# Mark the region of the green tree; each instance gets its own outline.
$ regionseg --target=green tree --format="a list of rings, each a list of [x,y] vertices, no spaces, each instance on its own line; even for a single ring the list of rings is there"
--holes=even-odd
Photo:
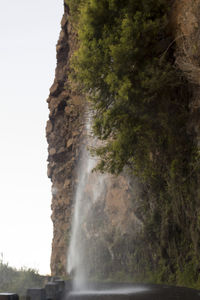
[[[107,142],[101,147],[96,149],[96,154],[100,156],[101,160],[98,166],[102,171],[108,170],[112,173],[120,173],[125,165],[131,165],[144,176],[152,171],[152,154],[155,159],[157,153],[168,147],[169,152],[178,150],[170,148],[178,147],[179,141],[171,146],[175,139],[173,135],[179,136],[178,130],[185,126],[185,122],[187,118],[188,102],[187,96],[179,107],[179,94],[185,90],[186,81],[173,64],[173,58],[172,51],[165,51],[170,43],[170,35],[167,16],[169,2],[164,0],[140,1],[116,1],[112,0],[94,1],[76,1],[77,12],[79,19],[78,34],[80,46],[72,59],[72,79],[80,85],[83,92],[87,93],[94,109],[94,119],[93,130],[95,135]],[[185,140],[185,130],[180,138]],[[70,4],[74,12],[75,5]],[[173,120],[170,118],[173,112]],[[144,166],[141,168],[141,161]],[[153,168],[156,166],[153,161]]]

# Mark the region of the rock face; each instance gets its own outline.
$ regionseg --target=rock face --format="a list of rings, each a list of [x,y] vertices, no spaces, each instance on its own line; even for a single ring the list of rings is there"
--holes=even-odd
[[[52,218],[54,231],[53,235],[51,265],[52,275],[66,275],[67,254],[69,242],[74,203],[74,197],[78,181],[78,168],[82,146],[85,142],[86,104],[84,97],[71,90],[69,82],[69,61],[71,55],[77,47],[77,39],[69,20],[69,12],[66,3],[64,7],[65,11],[61,23],[62,28],[57,46],[57,65],[54,82],[50,90],[50,95],[47,100],[50,113],[46,128],[47,141],[49,145],[48,168],[48,175],[52,182]],[[147,267],[148,263],[150,267],[159,265],[159,257],[173,260],[169,275],[175,273],[174,266],[182,254],[182,247],[179,253],[176,247],[176,238],[173,246],[176,251],[170,253],[169,258],[166,254],[167,246],[171,252],[169,243],[171,231],[170,219],[163,220],[162,227],[157,228],[162,240],[166,242],[162,245],[153,230],[153,225],[160,222],[155,209],[156,198],[152,194],[148,199],[148,187],[139,187],[139,183],[132,179],[130,185],[128,177],[122,175],[117,178],[108,175],[104,198],[101,202],[96,203],[94,207],[94,217],[93,224],[84,227],[85,233],[92,246],[94,236],[99,235],[99,246],[102,250],[107,266],[102,266],[102,274],[111,272],[116,273],[121,270],[131,274],[144,273],[144,279],[149,270]],[[199,18],[200,12],[200,5],[199,0],[176,0],[173,11],[172,22],[174,37],[177,46],[176,57],[176,63],[187,75],[194,88],[193,98],[190,102],[191,117],[188,126],[188,132],[194,137],[194,141],[200,146],[200,119],[199,114],[200,100],[200,59],[199,50],[200,42],[199,38],[200,28]],[[188,229],[189,240],[197,240],[194,225],[190,224],[192,234]],[[152,237],[158,241],[156,245],[157,250],[152,248]],[[195,208],[199,219],[200,208],[198,204]],[[143,239],[142,235],[144,227],[148,235]],[[145,207],[143,199],[145,193],[147,198]],[[94,233],[94,224],[100,224]],[[149,216],[149,220],[144,218],[144,212]],[[94,174],[91,180],[91,185],[97,174]],[[168,271],[166,263],[163,269]],[[90,194],[90,184],[87,189]],[[185,282],[181,278],[180,284]],[[174,284],[178,281],[170,282]],[[179,233],[177,228],[177,237]]]
[[[54,228],[52,248],[51,269],[53,275],[65,273],[67,242],[69,237],[69,233],[71,220],[71,209],[76,177],[76,163],[78,159],[80,151],[80,144],[82,139],[84,110],[83,99],[78,95],[73,93],[68,86],[69,58],[75,46],[74,40],[74,35],[67,18],[68,12],[67,6],[65,5],[65,12],[61,22],[62,29],[60,35],[57,45],[57,66],[55,74],[55,80],[50,90],[50,94],[47,100],[50,112],[46,128],[47,141],[49,145],[48,150],[49,154],[48,159],[48,176],[52,182],[52,219]]]
[[[62,28],[57,46],[57,66],[55,74],[55,80],[50,90],[50,94],[47,100],[50,113],[46,128],[47,141],[49,145],[48,150],[49,154],[48,159],[48,176],[52,182],[52,218],[54,231],[53,234],[51,265],[52,275],[66,275],[66,264],[67,252],[70,236],[71,223],[73,211],[73,204],[78,175],[78,164],[81,152],[81,147],[85,141],[84,134],[85,136],[85,111],[86,103],[83,96],[77,94],[72,91],[69,86],[69,59],[76,47],[76,36],[73,31],[68,20],[69,13],[66,4],[64,4],[65,12],[61,22]],[[101,206],[102,207],[100,219],[107,219],[107,230],[104,222],[102,232],[106,230],[108,235],[113,235],[113,229],[118,232],[120,237],[130,234],[130,224],[132,221],[137,228],[136,233],[141,227],[141,223],[133,213],[129,187],[127,179],[121,175],[119,178],[110,178],[107,185],[106,194]],[[97,175],[93,174],[93,181]]]

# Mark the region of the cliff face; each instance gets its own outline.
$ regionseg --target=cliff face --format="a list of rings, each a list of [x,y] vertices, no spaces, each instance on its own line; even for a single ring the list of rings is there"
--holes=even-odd
[[[105,254],[107,250],[107,269],[102,266],[102,273],[116,273],[121,271],[128,274],[135,274],[137,280],[153,280],[159,282],[167,281],[173,283],[185,284],[185,280],[189,280],[187,285],[191,286],[193,282],[197,281],[199,266],[197,259],[200,246],[200,227],[199,223],[200,207],[198,198],[200,193],[197,192],[193,203],[185,203],[177,198],[177,202],[170,207],[167,203],[160,203],[154,194],[148,190],[148,186],[141,185],[134,179],[128,179],[127,175],[121,175],[117,178],[108,175],[104,198],[98,204],[94,205],[94,221],[101,225],[95,230],[100,239],[100,247]],[[47,140],[49,145],[48,170],[48,175],[52,182],[52,219],[54,228],[51,263],[52,275],[66,275],[66,261],[69,242],[74,203],[74,197],[77,185],[78,169],[82,146],[85,142],[85,113],[86,103],[84,97],[71,90],[68,77],[70,71],[69,66],[70,57],[77,46],[77,37],[70,24],[68,8],[65,4],[65,12],[61,24],[62,28],[57,46],[57,65],[54,82],[50,90],[50,95],[47,100],[50,113],[46,128]],[[199,37],[200,29],[200,5],[198,0],[176,0],[172,12],[172,24],[176,46],[176,64],[186,75],[191,83],[192,97],[189,102],[190,118],[187,129],[195,144],[200,147],[200,119],[199,115],[200,101],[200,58],[199,51],[200,41]],[[92,243],[94,233],[92,227],[85,227],[87,239]],[[194,253],[189,251],[194,246],[196,255],[194,260]],[[94,174],[91,180],[90,185],[97,175]],[[180,269],[176,270],[177,264],[181,265]],[[187,223],[179,222],[185,218]],[[91,186],[87,186],[89,195]],[[184,259],[188,262],[187,268]],[[153,269],[153,275],[149,274]],[[152,240],[156,241],[154,246]]]
[[[70,24],[68,7],[65,5],[65,11],[61,23],[62,28],[57,46],[57,64],[54,83],[50,89],[50,94],[47,100],[50,113],[46,128],[47,141],[49,145],[48,150],[49,154],[48,159],[48,176],[52,182],[52,218],[54,231],[53,234],[51,265],[52,275],[66,275],[67,251],[69,243],[75,191],[77,186],[78,169],[81,151],[81,147],[85,142],[85,111],[86,103],[83,96],[71,91],[68,78],[69,72],[69,59],[76,47],[76,36]],[[104,197],[101,202],[101,212],[100,219],[104,220],[107,219],[107,222],[102,224],[101,228],[103,237],[103,232],[107,231],[107,236],[112,235],[114,229],[118,234],[118,240],[127,234],[133,234],[135,239],[142,226],[140,222],[131,209],[132,205],[131,196],[132,192],[129,186],[128,180],[123,175],[118,178],[109,176]],[[112,242],[113,246],[110,246],[104,237],[101,244],[110,249],[110,253],[113,257],[113,263],[118,250],[113,247],[115,243]],[[98,175],[92,175],[91,185]],[[90,188],[88,185],[88,193],[90,193]],[[134,227],[135,231],[129,230]]]
[[[64,274],[66,262],[66,250],[68,237],[70,229],[71,217],[71,209],[73,196],[75,187],[76,173],[76,163],[78,158],[83,129],[83,117],[84,107],[82,99],[77,95],[73,94],[68,87],[67,81],[69,69],[69,59],[71,52],[75,46],[75,38],[68,22],[68,11],[65,5],[65,12],[61,22],[62,29],[60,35],[57,45],[57,66],[55,74],[55,80],[50,90],[50,95],[47,100],[50,112],[46,128],[47,141],[49,145],[48,168],[48,176],[52,182],[52,218],[54,231],[53,235],[51,265],[52,274]]]

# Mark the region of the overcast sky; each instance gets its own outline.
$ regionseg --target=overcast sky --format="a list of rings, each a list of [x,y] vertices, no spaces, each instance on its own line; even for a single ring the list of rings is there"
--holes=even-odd
[[[50,261],[52,230],[52,223],[50,218],[51,192],[51,184],[46,174],[47,166],[47,145],[45,135],[45,127],[48,116],[48,107],[46,102],[50,87],[53,82],[56,63],[56,53],[55,46],[59,35],[61,18],[63,13],[63,0],[0,0],[0,253],[3,253],[4,262],[17,267],[25,266],[37,269],[43,274],[50,273]]]

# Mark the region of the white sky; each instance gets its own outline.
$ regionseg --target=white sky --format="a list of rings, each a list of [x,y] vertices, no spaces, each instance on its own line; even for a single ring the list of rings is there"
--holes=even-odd
[[[24,266],[34,268],[43,274],[50,273],[50,262],[52,231],[51,212],[50,208],[51,202],[51,184],[47,176],[47,145],[45,135],[45,127],[48,116],[48,107],[45,100],[48,96],[50,87],[53,82],[56,63],[56,52],[55,47],[60,31],[60,23],[63,12],[63,0],[0,0],[0,253],[3,253],[4,261],[18,268]]]

